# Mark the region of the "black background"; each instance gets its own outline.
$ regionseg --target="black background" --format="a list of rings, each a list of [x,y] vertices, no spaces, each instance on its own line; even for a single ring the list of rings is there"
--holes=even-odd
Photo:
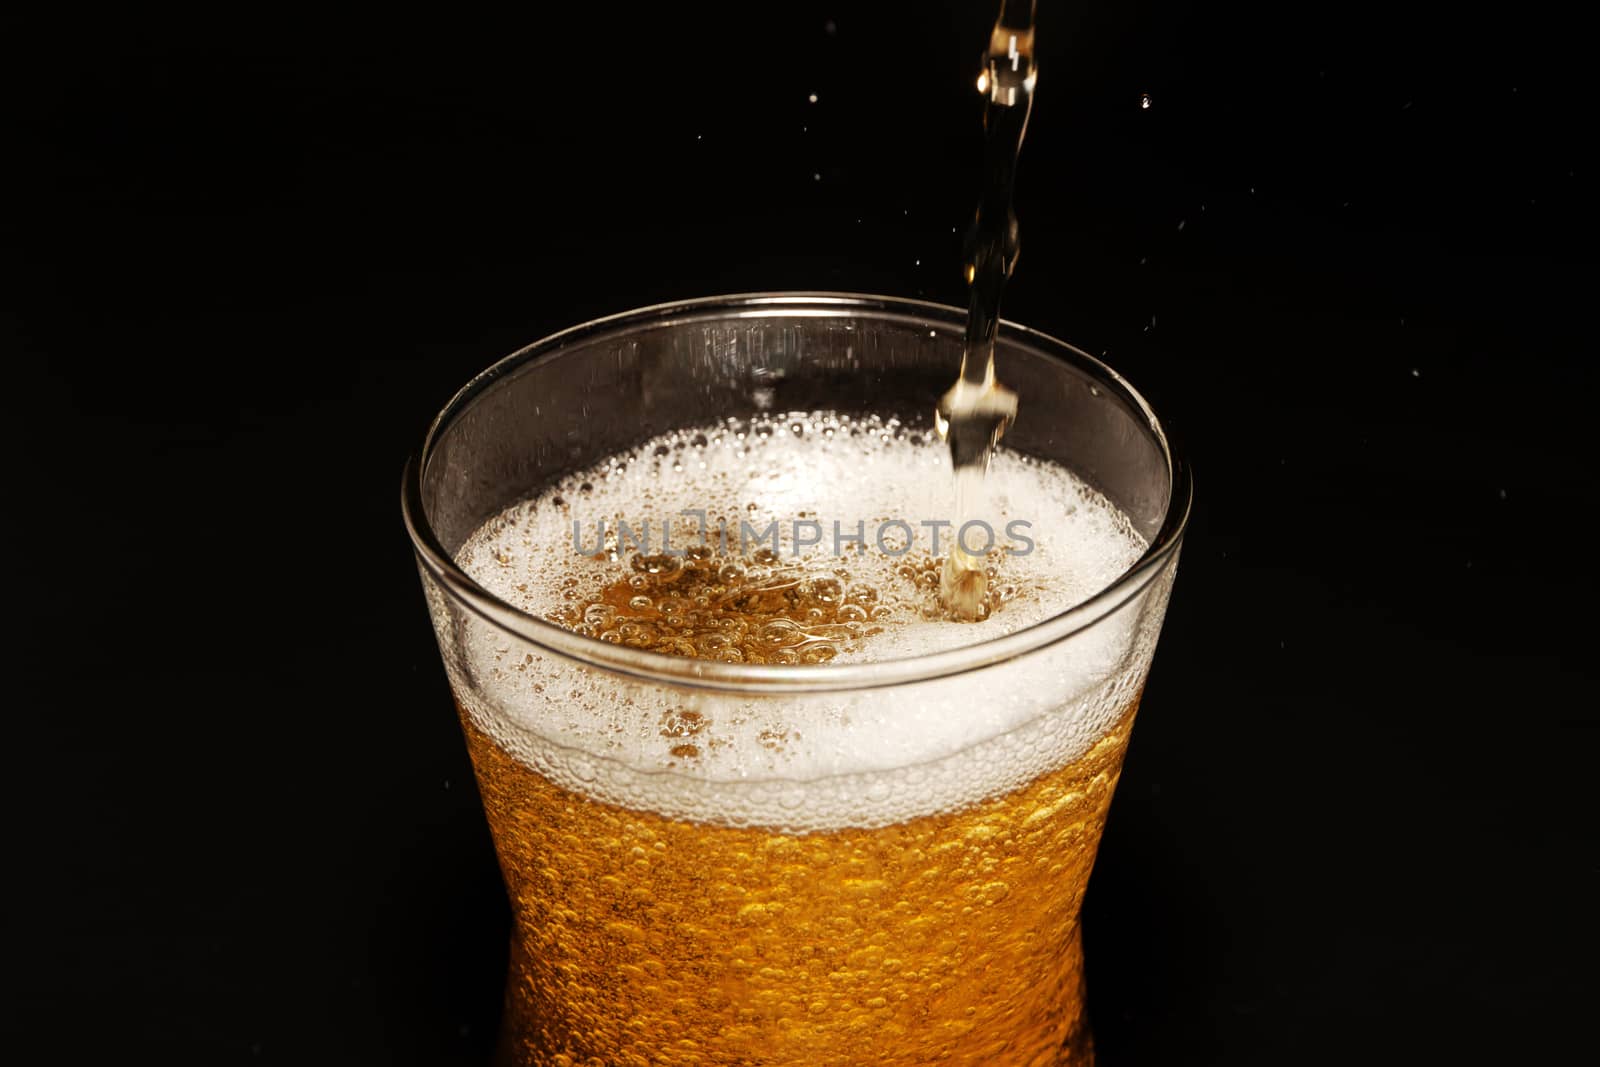
[[[292,17],[268,7],[179,20],[77,11],[5,25],[9,421],[10,643],[21,685],[8,719],[5,1045],[66,1063],[150,1050],[173,1062],[478,1063],[497,1019],[507,909],[398,515],[399,470],[454,387],[512,348],[595,315],[706,293],[792,288],[876,291],[962,303],[957,234],[975,204],[979,104],[973,87],[991,6],[841,3],[541,10]],[[1583,1046],[1597,991],[1591,548],[1595,122],[1582,34],[1538,6],[1218,5],[1041,2],[1041,80],[1018,189],[1024,251],[1004,313],[1105,355],[1174,423],[1198,473],[1198,503],[1168,621],[1086,910],[1092,1011],[1104,1064],[1534,1062]]]

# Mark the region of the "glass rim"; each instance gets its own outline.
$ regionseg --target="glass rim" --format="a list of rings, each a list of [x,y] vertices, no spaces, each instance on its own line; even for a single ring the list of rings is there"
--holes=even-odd
[[[449,400],[430,424],[420,450],[406,461],[401,494],[404,521],[420,565],[461,604],[489,624],[562,657],[623,676],[683,688],[770,694],[863,690],[932,680],[996,665],[1063,641],[1095,625],[1144,591],[1177,551],[1188,523],[1193,495],[1191,473],[1150,404],[1120,374],[1081,348],[1002,318],[1001,335],[1087,371],[1141,414],[1157,442],[1170,474],[1167,509],[1161,526],[1140,558],[1106,587],[1061,612],[1009,634],[918,656],[846,664],[784,665],[733,663],[676,656],[618,645],[571,631],[514,607],[485,589],[457,565],[433,531],[422,500],[422,479],[440,433],[479,396],[507,375],[534,361],[559,357],[573,342],[646,325],[665,326],[683,318],[732,320],[786,316],[829,318],[853,310],[935,326],[964,328],[967,311],[953,306],[905,298],[849,293],[800,291],[730,294],[657,304],[602,317],[558,331],[508,354],[474,377]]]

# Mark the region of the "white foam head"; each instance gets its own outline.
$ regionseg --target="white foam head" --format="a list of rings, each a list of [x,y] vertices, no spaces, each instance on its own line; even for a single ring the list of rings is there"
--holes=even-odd
[[[808,832],[848,826],[875,826],[955,808],[1015,787],[1082,754],[1123,716],[1148,667],[1161,609],[1145,611],[1147,595],[1067,640],[989,668],[905,686],[840,693],[744,695],[674,688],[618,676],[526,643],[468,614],[442,640],[453,686],[476,725],[514,756],[559,784],[599,800],[694,820]],[[538,617],[582,600],[628,572],[625,564],[593,559],[599,521],[650,529],[651,551],[660,551],[663,522],[675,550],[697,543],[702,511],[713,543],[720,520],[737,555],[739,519],[761,532],[776,518],[781,558],[875,589],[890,616],[881,632],[842,649],[838,662],[909,658],[1003,636],[1052,617],[1110,585],[1147,546],[1115,508],[1064,468],[1000,452],[989,473],[986,505],[975,513],[1010,551],[993,577],[1010,595],[988,618],[971,624],[924,618],[918,608],[930,592],[905,576],[905,563],[929,550],[937,521],[952,518],[954,495],[948,452],[936,438],[889,421],[811,414],[674,433],[574,476],[486,522],[456,556],[463,569],[494,595]],[[984,529],[969,527],[969,548],[984,541]],[[847,537],[865,531],[866,552],[855,549]],[[941,530],[944,551],[959,523]],[[846,539],[835,556],[835,524]],[[901,555],[907,531],[914,546]]]

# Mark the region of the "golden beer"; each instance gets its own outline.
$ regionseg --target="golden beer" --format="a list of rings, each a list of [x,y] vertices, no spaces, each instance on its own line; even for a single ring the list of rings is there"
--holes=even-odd
[[[1091,1063],[1078,916],[1159,623],[1163,591],[1117,611],[1095,633],[995,667],[905,687],[842,693],[708,692],[600,671],[461,614],[440,636],[515,919],[501,1056],[513,1064],[931,1064],[1035,1065]],[[937,603],[943,559],[917,545],[848,543],[839,555],[780,539],[751,553],[720,536],[680,549],[693,532],[682,522],[650,546],[596,532],[583,544],[584,513],[617,517],[648,504],[670,515],[699,504],[701,532],[789,508],[809,517],[908,515],[949,476],[938,441],[876,422],[812,413],[786,418],[776,438],[738,425],[672,434],[571,478],[489,520],[457,555],[463,570],[518,609],[609,644],[691,660],[808,670],[889,660],[1014,635],[1112,580],[1145,546],[1112,508],[1063,469],[999,456],[991,479],[1014,512],[1056,513],[1063,529],[1034,557],[991,546],[980,622],[950,621]]]
[[[1132,704],[1120,724],[1083,757],[1008,794],[956,811],[874,829],[795,835],[682,821],[592,801],[548,781],[510,757],[462,716],[512,905],[515,926],[501,1050],[507,1062],[537,1064],[733,1064],[1036,1065],[1092,1063],[1084,1010],[1079,911],[1133,716]]]

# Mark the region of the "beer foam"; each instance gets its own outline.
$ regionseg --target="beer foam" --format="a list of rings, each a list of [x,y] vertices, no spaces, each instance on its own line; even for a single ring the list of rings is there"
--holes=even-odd
[[[995,639],[1049,619],[1107,587],[1140,557],[1147,545],[1117,509],[1064,467],[997,451],[985,485],[986,502],[972,515],[996,535],[988,561],[999,601],[981,622],[951,622],[934,611],[937,569],[928,570],[935,528],[946,553],[955,528],[953,480],[947,448],[932,433],[887,419],[799,413],[690,429],[663,436],[569,477],[487,521],[461,549],[456,562],[489,592],[533,616],[573,619],[575,610],[633,571],[629,564],[691,549],[758,578],[764,573],[833,579],[844,592],[871,589],[867,618],[834,644],[834,662],[877,662],[918,656]],[[991,667],[905,686],[815,694],[734,694],[675,687],[601,671],[506,633],[466,612],[438,631],[454,690],[475,724],[509,753],[558,784],[598,800],[693,820],[774,827],[794,832],[883,825],[972,803],[1020,785],[1083,754],[1128,715],[1147,669],[1171,571],[1160,583],[1082,634]],[[985,543],[984,528],[969,526],[969,550]],[[751,528],[741,553],[741,520]]]

